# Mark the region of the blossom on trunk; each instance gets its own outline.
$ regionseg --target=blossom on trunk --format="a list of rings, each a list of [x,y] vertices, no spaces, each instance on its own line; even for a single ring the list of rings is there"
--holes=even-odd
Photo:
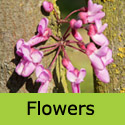
[[[37,35],[33,36],[28,42],[29,45],[32,46],[33,46],[40,43],[41,42],[48,40],[51,35],[51,29],[48,28],[48,19],[46,18],[42,18],[38,26],[38,31]]]
[[[109,73],[108,72],[106,68],[107,65],[113,62],[112,55],[112,50],[107,47],[108,46],[103,46],[99,49],[97,49],[95,45],[93,43],[89,43],[91,44],[88,44],[87,48],[86,53],[88,56],[91,62],[92,66],[94,69],[95,73],[99,80],[100,80],[105,83],[109,83],[110,81]]]
[[[103,26],[101,20],[96,20],[95,22],[95,26],[94,24],[90,24],[88,31],[89,29],[88,34],[95,43],[100,46],[108,45],[109,43],[109,42],[106,36],[102,33],[105,29],[107,26],[106,22]]]
[[[41,51],[36,50],[38,49],[31,48],[25,41],[24,43],[24,39],[23,41],[22,39],[18,41],[16,45],[17,50],[16,53],[21,57],[22,57],[21,61],[20,62],[17,66],[15,71],[16,71],[17,74],[23,76],[23,77],[27,77],[32,74],[32,73],[35,69],[37,65],[41,62],[43,56],[43,52]]]
[[[95,20],[99,20],[103,18],[105,15],[105,13],[101,11],[103,7],[102,5],[99,5],[92,2],[92,0],[89,0],[88,3],[88,7],[86,12],[80,12],[78,16],[79,16],[79,17],[83,22],[83,24],[92,23],[96,22],[95,21]]]
[[[36,74],[37,78],[36,82],[40,82],[41,84],[40,89],[39,87],[38,93],[47,93],[48,88],[49,84],[50,80],[51,82],[52,76],[52,75],[50,71],[46,69],[41,65],[41,64],[37,66],[36,69]]]

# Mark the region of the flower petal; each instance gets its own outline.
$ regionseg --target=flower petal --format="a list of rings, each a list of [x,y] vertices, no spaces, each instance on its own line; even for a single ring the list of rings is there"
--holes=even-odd
[[[106,55],[107,56],[102,57],[102,60],[105,66],[107,66],[109,64],[113,62],[112,54],[112,50],[110,49],[109,49]]]
[[[84,77],[86,76],[86,71],[83,67],[79,72],[78,79],[77,83],[82,83],[80,82],[84,81]]]
[[[36,76],[39,77],[42,72],[43,72],[44,68],[40,63],[38,66],[37,64],[36,71]]]
[[[89,0],[88,3],[88,10],[91,11],[92,11],[93,7],[93,3],[92,0]]]
[[[25,62],[25,60],[21,60],[21,61],[17,66],[15,70],[18,75],[21,75],[24,68]]]
[[[23,70],[22,75],[23,77],[27,77],[32,74],[33,70],[34,71],[36,67],[32,62],[26,62]]]
[[[21,49],[23,54],[23,58],[26,60],[31,61],[30,53],[31,49],[29,46],[25,45],[23,45]]]
[[[39,82],[44,83],[50,80],[50,77],[47,71],[45,70],[43,70],[36,81]]]
[[[94,52],[97,56],[102,57],[106,55],[109,49],[108,46],[102,46],[102,47]]]
[[[109,83],[110,81],[109,73],[108,72],[106,68],[102,69],[104,70],[95,70],[95,73],[98,79],[105,83]]]
[[[96,34],[92,36],[91,35],[92,40],[98,45],[101,46],[106,45],[104,46],[109,45],[109,41],[108,40],[104,34]]]
[[[28,42],[29,45],[32,46],[36,45],[44,41],[46,41],[46,38],[42,36],[36,35],[37,36],[33,36]]]
[[[38,91],[38,93],[47,93],[49,84],[49,81],[45,82],[47,83],[42,83]]]
[[[75,82],[77,78],[77,76],[72,72],[74,71],[67,71],[67,79],[71,82]]]
[[[72,88],[72,92],[75,93],[80,93],[80,84],[71,83]]]
[[[40,35],[44,35],[43,34],[45,31],[48,25],[48,21],[49,22],[47,18],[42,18],[40,22],[38,27],[38,31]]]
[[[104,7],[102,5],[92,4],[90,5],[92,6],[88,6],[88,15],[91,16],[96,14]],[[90,3],[89,2],[89,4],[90,4]]]
[[[98,12],[100,13],[95,14],[97,15],[89,16],[87,20],[88,20],[89,23],[94,23],[96,19],[97,20],[101,20],[105,15],[105,13],[103,12]]]
[[[22,39],[21,39],[17,41],[16,46],[16,50],[17,48],[16,53],[17,55],[22,57],[23,55],[22,50],[21,52],[21,48],[24,44],[26,42]]]
[[[40,63],[42,59],[43,55],[43,53],[38,51],[37,49],[36,51],[34,51],[31,55],[31,57],[34,63]]]
[[[100,69],[100,70],[104,69],[104,65],[100,57],[96,56],[94,53],[90,55],[89,58],[91,61],[91,63],[94,69]]]

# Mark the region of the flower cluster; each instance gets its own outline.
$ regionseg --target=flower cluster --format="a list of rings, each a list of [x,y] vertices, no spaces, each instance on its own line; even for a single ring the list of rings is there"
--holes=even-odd
[[[112,55],[112,50],[108,47],[109,43],[108,39],[106,37],[103,33],[103,32],[108,25],[106,24],[102,25],[101,19],[105,16],[105,14],[102,10],[103,6],[101,5],[95,4],[90,0],[88,2],[88,7],[86,8],[83,7],[70,13],[65,19],[59,19],[58,15],[55,10],[52,3],[50,2],[45,1],[43,2],[43,6],[44,10],[48,13],[55,11],[55,16],[57,19],[57,23],[61,24],[62,23],[69,23],[69,27],[67,29],[65,33],[61,38],[57,36],[54,36],[52,32],[48,27],[49,22],[47,18],[46,17],[42,18],[38,26],[38,31],[37,35],[33,36],[28,42],[26,42],[22,39],[19,40],[16,45],[16,51],[17,55],[21,57],[20,63],[17,66],[15,71],[19,75],[26,77],[30,76],[34,71],[36,72],[37,82],[41,83],[41,85],[38,91],[38,93],[47,93],[48,88],[49,84],[52,79],[51,68],[56,60],[60,53],[63,52],[63,56],[62,63],[65,68],[66,68],[67,72],[67,79],[71,82],[72,92],[75,93],[80,93],[80,83],[84,81],[84,77],[86,76],[86,71],[83,67],[79,70],[73,66],[69,58],[65,49],[66,47],[70,47],[77,50],[82,53],[87,55],[90,60],[96,76],[98,77],[98,79],[105,83],[109,83],[110,79],[109,74],[106,68],[107,65],[113,62]],[[44,56],[44,52],[39,49],[34,48],[34,46],[42,42],[43,42],[47,41],[50,37],[54,38],[57,42],[55,44],[42,47],[40,48],[42,49],[46,49],[45,52],[57,50],[55,57],[47,69],[45,69],[41,63],[42,59]],[[78,32],[78,29],[86,29],[91,39],[91,43],[86,44],[82,41],[83,39],[82,35]],[[69,17],[76,12],[78,12],[78,18],[76,19],[71,19],[69,22]],[[68,40],[68,37],[72,34],[76,41],[74,40]],[[73,46],[72,44],[76,44],[78,47]]]

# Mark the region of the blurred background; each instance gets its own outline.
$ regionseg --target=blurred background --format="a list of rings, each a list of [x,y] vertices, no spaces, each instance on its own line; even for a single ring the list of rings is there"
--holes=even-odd
[[[78,51],[67,47],[67,52],[70,59],[72,63],[75,67],[79,69],[84,68],[85,68],[87,72],[86,76],[84,80],[85,81],[81,83],[81,92],[84,93],[93,93],[94,91],[93,76],[93,72],[90,61],[89,61],[88,57],[84,54],[80,52],[78,52]],[[71,12],[82,7],[88,6],[87,5],[87,4],[86,0],[63,0],[63,3],[62,0],[58,0],[57,3],[58,7],[59,6],[61,13],[61,17],[64,18]],[[79,30],[79,31],[81,34],[83,38],[83,42],[87,43],[89,42],[89,38],[86,31],[82,29],[83,30]],[[62,24],[64,25],[61,25],[62,34],[64,34],[68,26],[67,24]],[[76,19],[78,13],[76,13],[72,15],[69,19],[74,18]],[[68,82],[68,87],[71,93],[71,83]],[[68,39],[72,39],[72,40],[74,39],[71,35]]]

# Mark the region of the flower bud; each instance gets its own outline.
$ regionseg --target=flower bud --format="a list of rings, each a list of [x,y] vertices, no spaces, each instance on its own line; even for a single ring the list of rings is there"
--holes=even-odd
[[[74,70],[74,68],[70,61],[68,59],[64,58],[63,57],[62,63],[64,67],[68,70]]]
[[[53,11],[53,4],[50,2],[44,1],[43,3],[43,7],[46,12],[51,13],[49,12]]]
[[[76,40],[80,41],[84,40],[83,39],[80,33],[75,29],[73,29],[72,32],[72,34]]]
[[[83,23],[81,22],[83,21],[79,20],[74,23],[74,28],[77,29],[81,28]]]
[[[77,21],[74,19],[73,18],[70,22],[70,27],[73,29],[77,29],[81,28],[83,23],[82,22],[81,20],[77,20]]]
[[[77,20],[73,19],[70,21],[70,26],[73,30],[74,29],[74,25],[76,21]]]

